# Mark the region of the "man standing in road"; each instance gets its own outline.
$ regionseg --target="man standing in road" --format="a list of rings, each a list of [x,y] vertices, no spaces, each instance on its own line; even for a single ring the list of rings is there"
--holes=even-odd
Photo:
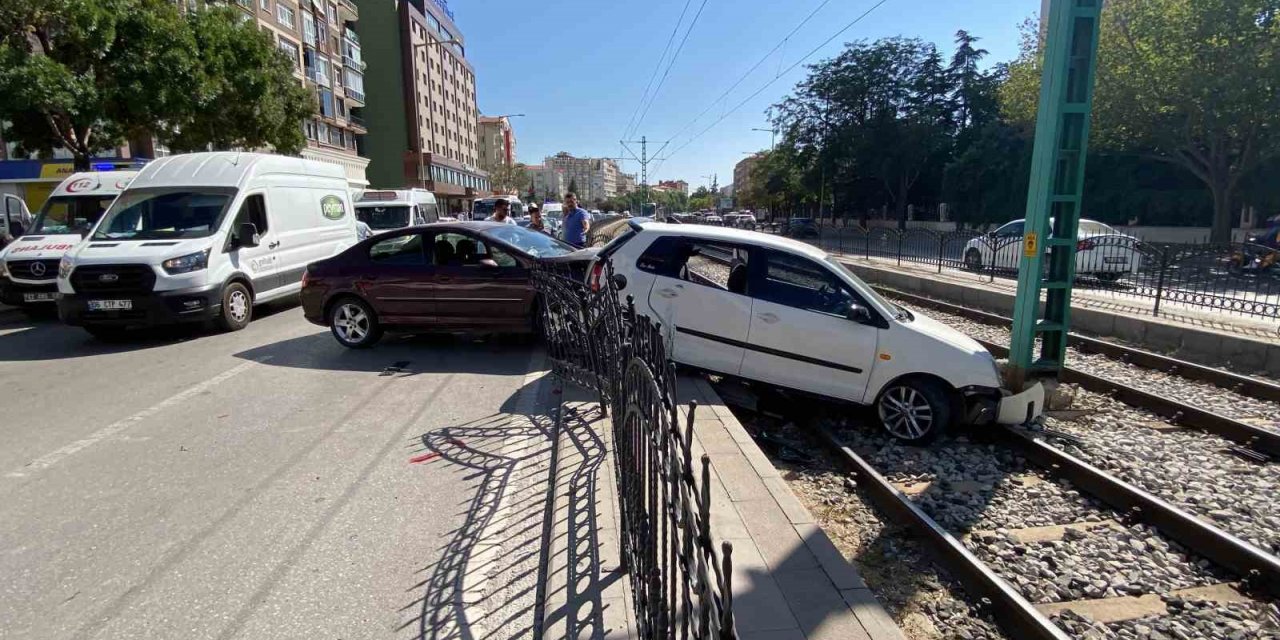
[[[545,224],[542,218],[540,206],[536,202],[529,204],[528,209],[530,220],[529,224],[527,228],[534,231],[546,233]]]
[[[570,192],[565,194],[564,203],[563,232],[565,242],[576,247],[583,248],[587,243],[587,235],[590,229],[591,218],[587,211],[579,207],[575,193]]]
[[[488,220],[511,225],[517,224],[509,215],[509,209],[510,205],[508,201],[504,199],[499,199],[495,201],[494,209],[494,213]]]

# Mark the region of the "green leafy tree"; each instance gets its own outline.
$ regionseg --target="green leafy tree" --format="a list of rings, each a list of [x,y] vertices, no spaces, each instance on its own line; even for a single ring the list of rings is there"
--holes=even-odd
[[[531,181],[526,165],[522,163],[517,163],[513,165],[508,165],[500,162],[499,165],[489,172],[490,184],[495,191],[506,193],[518,193],[530,187]]]
[[[1144,154],[1187,170],[1205,185],[1213,198],[1212,241],[1229,241],[1233,219],[1233,205],[1244,183],[1259,167],[1280,155],[1280,18],[1280,0],[1108,0],[1103,13],[1092,136],[1101,148]],[[1035,35],[1024,37],[1023,55],[1011,68],[1010,79],[1002,91],[1003,108],[1010,118],[1028,128],[1034,121],[1041,64]]]
[[[270,34],[257,28],[253,22],[242,20],[242,12],[230,7],[213,7],[187,13],[187,23],[194,38],[198,57],[199,88],[191,96],[189,115],[173,132],[160,137],[173,149],[187,151],[197,150],[271,147],[283,154],[297,154],[307,144],[300,123],[316,111],[316,99],[293,74],[296,65],[277,49]]]
[[[173,2],[166,0],[10,0],[0,3],[0,119],[6,120],[5,139],[17,143],[19,155],[47,154],[60,147],[72,153],[77,170],[87,170],[91,156],[116,146],[129,138],[172,132],[183,124],[191,97],[199,87],[195,65],[194,39]]]
[[[578,192],[578,186],[576,182],[576,178],[571,178],[568,186],[567,191],[576,194],[581,195]]]

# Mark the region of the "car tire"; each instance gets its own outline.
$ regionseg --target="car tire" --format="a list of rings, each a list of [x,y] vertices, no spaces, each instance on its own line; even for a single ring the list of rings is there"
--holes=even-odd
[[[103,342],[111,343],[115,343],[123,341],[127,334],[127,328],[116,326],[89,325],[83,327],[86,331],[96,339]]]
[[[925,445],[935,440],[949,428],[953,414],[953,404],[948,390],[938,382],[923,378],[907,378],[892,383],[879,394],[874,409],[882,427],[890,435],[905,443],[915,445]]]
[[[1105,283],[1114,283],[1119,281],[1123,274],[1118,272],[1105,272],[1093,274],[1097,279]]]
[[[383,332],[375,314],[368,304],[356,297],[345,297],[333,304],[330,310],[328,321],[332,334],[339,343],[348,348],[361,349],[372,347],[381,339]]]
[[[232,282],[224,288],[220,310],[215,319],[215,324],[219,330],[227,332],[239,331],[247,326],[252,319],[253,307],[252,295],[246,286],[239,282]]]
[[[964,261],[966,269],[973,271],[981,271],[983,267],[983,262],[981,252],[975,248],[971,248],[966,252]]]

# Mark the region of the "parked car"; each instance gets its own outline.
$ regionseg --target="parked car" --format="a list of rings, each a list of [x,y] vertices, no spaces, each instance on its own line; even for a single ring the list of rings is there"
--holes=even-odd
[[[346,176],[341,165],[270,154],[231,152],[212,152],[169,156],[151,161],[113,202],[86,239],[63,257],[58,270],[58,315],[71,326],[81,326],[99,338],[116,338],[132,327],[213,320],[224,331],[240,330],[250,322],[254,305],[292,296],[300,290],[302,273],[308,263],[334,255],[355,243],[357,234]]]
[[[1089,276],[1108,282],[1114,282],[1127,273],[1136,272],[1140,266],[1142,256],[1137,250],[1138,239],[1121,233],[1105,224],[1091,220],[1081,219],[1078,227],[1076,247],[1076,275]],[[1024,246],[1025,221],[1021,219],[1007,223],[986,235],[970,239],[964,248],[964,261],[966,268],[974,271],[990,267],[1007,270],[1015,270],[1019,268]],[[1042,243],[1046,250],[1049,245]]]
[[[535,328],[537,297],[530,278],[532,264],[539,259],[577,264],[583,275],[595,250],[579,250],[547,235],[512,225],[489,222],[460,222],[428,225],[394,231],[364,241],[331,258],[308,265],[304,278],[301,299],[306,320],[327,327],[342,346],[365,349],[377,343],[385,332],[454,332],[530,334]]]
[[[63,256],[80,242],[115,199],[137,175],[137,171],[75,172],[56,187],[22,235],[0,252],[0,302],[19,307],[32,315],[56,314],[57,281],[58,267]]]
[[[356,219],[366,222],[375,234],[408,226],[432,223],[439,221],[438,205],[434,194],[425,189],[416,188],[404,190],[377,190],[365,191],[355,203]]]
[[[884,300],[842,264],[819,249],[799,241],[732,229],[633,223],[631,231],[600,250],[586,281],[594,288],[602,286],[603,260],[611,259],[619,295],[633,297],[637,310],[661,322],[674,361],[687,366],[839,400],[873,406],[885,431],[905,441],[924,444],[955,423],[1020,423],[1043,410],[1043,389],[1037,385],[1016,396],[1003,389],[997,362],[980,344],[952,328]]]
[[[786,223],[785,232],[786,236],[794,238],[815,238],[821,235],[816,221],[810,218],[792,218]]]

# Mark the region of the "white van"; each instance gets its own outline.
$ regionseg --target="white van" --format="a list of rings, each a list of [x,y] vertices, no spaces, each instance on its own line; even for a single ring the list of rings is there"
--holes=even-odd
[[[63,258],[58,271],[58,311],[64,322],[104,338],[116,337],[129,327],[211,320],[224,330],[241,330],[251,319],[253,305],[298,294],[306,264],[337,254],[356,242],[356,226],[344,171],[339,165],[269,154],[216,152],[165,157],[149,163],[110,207],[87,238]]]
[[[434,195],[425,189],[410,189],[408,190],[379,190],[365,191],[355,204],[356,218],[367,223],[375,234],[414,225],[434,223],[439,221],[437,202]]]
[[[478,199],[474,201],[470,220],[475,221],[481,221],[488,220],[493,214],[498,200],[506,200],[509,204],[509,216],[513,219],[519,219],[526,214],[524,205],[518,197],[507,195],[496,196]]]
[[[22,235],[0,252],[0,302],[20,307],[29,312],[54,311],[57,291],[56,277],[59,263],[64,255],[83,239],[113,201],[137,175],[138,171],[76,172],[58,185]]]

